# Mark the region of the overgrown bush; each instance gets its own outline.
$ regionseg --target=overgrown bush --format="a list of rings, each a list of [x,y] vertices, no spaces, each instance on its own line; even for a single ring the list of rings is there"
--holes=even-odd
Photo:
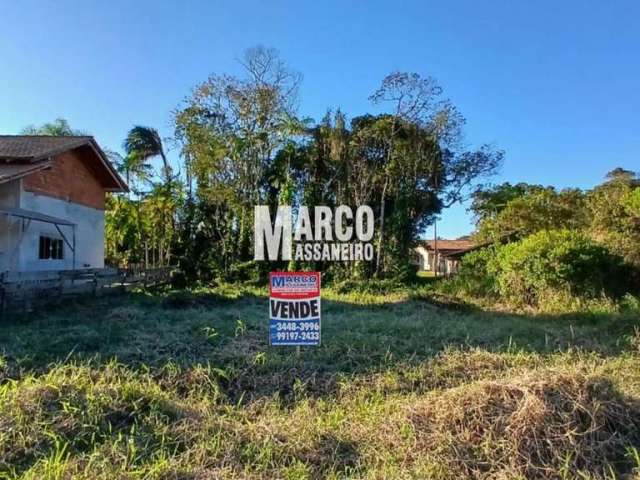
[[[585,298],[593,298],[603,295],[615,297],[624,294],[628,287],[624,264],[621,258],[579,232],[563,230],[541,231],[518,242],[501,247],[496,254],[496,267],[499,293],[504,298],[514,303],[533,305],[538,305],[543,298],[567,295]]]
[[[634,277],[631,267],[625,264],[623,258],[580,232],[565,230],[543,230],[520,241],[502,246],[492,246],[467,254],[462,260],[458,274],[439,288],[445,293],[461,294],[479,298],[491,298],[498,297],[514,305],[547,306],[551,304],[565,306],[604,296],[615,298],[633,290]]]
[[[245,262],[232,264],[227,274],[222,276],[226,282],[244,282],[257,283],[262,280],[266,281],[260,267],[261,267],[259,263],[253,260]]]
[[[498,247],[493,246],[477,250],[466,255],[461,263],[458,273],[451,281],[453,289],[464,292],[470,295],[480,297],[495,296],[498,292],[496,252]]]

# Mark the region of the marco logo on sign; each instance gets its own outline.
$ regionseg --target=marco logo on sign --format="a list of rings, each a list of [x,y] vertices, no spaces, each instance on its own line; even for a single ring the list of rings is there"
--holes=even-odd
[[[371,207],[364,205],[359,206],[354,213],[350,207],[343,205],[338,206],[333,210],[326,206],[315,206],[312,215],[308,207],[303,205],[297,209],[295,217],[291,206],[278,206],[273,222],[268,205],[259,205],[254,207],[254,259],[260,261],[269,260],[324,261],[372,261],[374,254],[372,241],[374,234],[374,215]]]
[[[281,293],[294,289],[305,288],[309,285],[315,285],[317,281],[316,275],[312,276],[307,274],[289,274],[285,275],[276,273],[272,274],[271,283],[272,287],[276,292],[279,287],[283,287],[287,286],[285,290],[280,290]]]
[[[272,272],[269,279],[270,297],[270,345],[280,345],[307,346],[320,344],[320,272]]]

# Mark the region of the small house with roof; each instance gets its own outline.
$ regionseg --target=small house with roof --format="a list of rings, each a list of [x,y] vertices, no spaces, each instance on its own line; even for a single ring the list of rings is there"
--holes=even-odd
[[[0,272],[11,271],[23,272],[49,270],[65,270],[104,267],[105,197],[106,192],[123,192],[129,189],[96,141],[91,136],[10,136],[0,135]]]
[[[429,271],[437,274],[448,275],[454,274],[458,271],[459,261],[465,254],[482,246],[475,243],[469,239],[464,237],[456,240],[442,239],[438,239],[421,241],[415,249],[415,254],[414,263],[417,267],[419,271]]]

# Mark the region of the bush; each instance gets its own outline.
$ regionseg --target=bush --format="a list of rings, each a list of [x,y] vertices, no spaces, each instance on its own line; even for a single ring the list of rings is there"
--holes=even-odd
[[[566,230],[542,231],[530,236],[519,242],[507,245],[498,250],[496,258],[496,266],[499,293],[506,299],[519,304],[538,305],[543,298],[558,296],[574,296],[584,298],[592,298],[604,295],[616,297],[624,293],[628,277],[625,272],[622,259],[580,233]]]
[[[170,280],[171,286],[174,289],[186,289],[189,283],[186,275],[182,270],[178,270],[172,272]]]
[[[492,246],[471,252],[464,256],[457,275],[451,280],[453,291],[461,291],[469,295],[481,297],[490,296],[495,296],[498,292],[498,286],[496,274],[496,252],[497,248]]]
[[[261,281],[261,275],[260,264],[253,260],[240,263],[235,263],[230,267],[229,272],[225,275],[223,275],[224,280],[228,282],[251,282],[256,283]]]

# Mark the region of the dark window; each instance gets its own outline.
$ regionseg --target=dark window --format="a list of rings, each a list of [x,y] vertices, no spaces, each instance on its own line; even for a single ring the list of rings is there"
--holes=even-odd
[[[39,241],[39,259],[64,259],[64,253],[63,240],[44,236],[40,236]]]

